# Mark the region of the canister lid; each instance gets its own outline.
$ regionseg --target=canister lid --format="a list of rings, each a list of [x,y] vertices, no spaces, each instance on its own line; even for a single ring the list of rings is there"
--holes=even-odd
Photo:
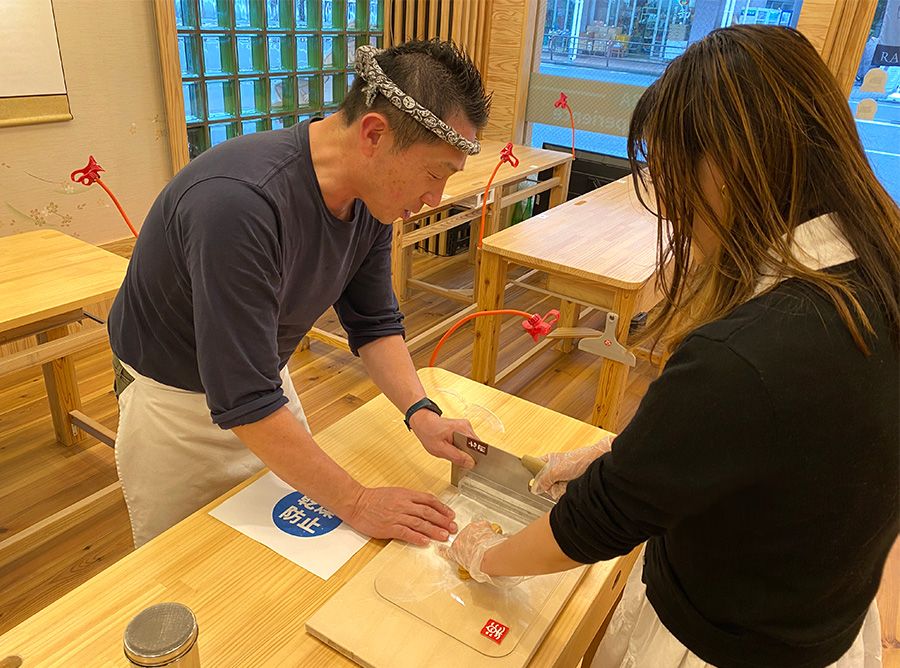
[[[176,602],[164,602],[147,608],[133,618],[126,628],[124,636],[124,653],[131,662],[141,666],[161,666],[176,660],[189,651],[197,639],[198,633],[197,621],[192,611],[184,605]]]

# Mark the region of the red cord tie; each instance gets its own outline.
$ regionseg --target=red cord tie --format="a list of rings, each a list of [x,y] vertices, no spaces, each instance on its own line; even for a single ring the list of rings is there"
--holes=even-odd
[[[513,153],[513,145],[510,141],[500,152],[500,159],[493,171],[489,179],[482,198],[482,208],[479,234],[477,247],[481,249],[483,240],[484,234],[488,198],[491,186],[496,175],[503,163],[509,163],[514,169],[518,166],[519,160]],[[499,201],[496,205],[499,205]]]
[[[100,177],[100,172],[106,171],[96,162],[93,156],[89,156],[89,160],[86,166],[82,169],[73,171],[70,175],[70,179],[83,185],[88,187],[96,183],[100,185],[112,201],[134,236],[138,238],[138,233],[118,200],[113,193]]]
[[[100,179],[99,173],[105,171],[98,163],[93,156],[89,156],[89,160],[86,166],[82,169],[73,171],[70,176],[71,180],[79,183],[85,186],[91,185]]]
[[[500,163],[506,162],[510,164],[513,168],[517,167],[519,163],[519,159],[513,154],[513,144],[510,142],[501,150],[500,155]]]
[[[575,157],[575,131],[574,116],[572,108],[568,105],[568,99],[565,93],[561,92],[558,100],[554,104],[555,108],[568,110],[570,117],[570,122],[572,134],[572,156]]]
[[[560,313],[556,310],[551,310],[543,317],[539,314],[533,314],[516,309],[497,309],[493,310],[479,311],[470,314],[457,321],[442,337],[433,350],[429,363],[430,368],[434,366],[440,349],[452,334],[469,321],[479,317],[502,315],[513,315],[525,318],[522,323],[523,327],[532,337],[536,343],[540,337],[547,335],[558,320]]]
[[[522,325],[525,330],[532,338],[534,342],[538,342],[540,338],[548,335],[559,319],[560,314],[558,310],[552,309],[544,317],[536,313],[531,315],[527,320],[523,320]]]

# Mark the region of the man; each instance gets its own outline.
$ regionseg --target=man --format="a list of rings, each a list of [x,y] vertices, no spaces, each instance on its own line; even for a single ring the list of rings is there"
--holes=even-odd
[[[322,451],[312,438],[285,364],[316,319],[332,304],[371,378],[405,417],[407,423],[429,453],[470,467],[472,461],[452,445],[452,431],[472,432],[468,421],[442,419],[439,408],[426,397],[403,339],[402,317],[390,283],[391,222],[439,202],[448,177],[463,168],[467,156],[480,150],[474,135],[487,121],[490,103],[475,65],[452,44],[435,40],[409,43],[381,52],[367,46],[357,50],[357,77],[339,112],[321,121],[302,123],[292,128],[236,138],[197,157],[166,186],[150,210],[109,319],[110,342],[116,358],[120,419],[115,455],[137,547],[265,466],[286,482],[325,505],[363,534],[424,544],[456,531],[452,511],[431,495],[402,488],[364,488]]]

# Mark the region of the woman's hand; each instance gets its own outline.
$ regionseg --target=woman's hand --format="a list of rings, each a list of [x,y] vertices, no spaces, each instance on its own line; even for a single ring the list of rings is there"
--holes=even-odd
[[[471,523],[461,530],[450,546],[438,546],[439,554],[467,571],[469,576],[477,582],[488,583],[502,587],[514,586],[524,579],[521,577],[510,577],[490,576],[483,572],[482,565],[486,551],[508,539],[498,532],[495,526],[486,520],[480,520]]]
[[[610,450],[614,436],[608,435],[593,445],[566,452],[551,453],[538,458],[545,462],[544,466],[535,476],[531,491],[535,494],[546,494],[555,501],[564,494],[569,481],[581,476],[595,459]]]

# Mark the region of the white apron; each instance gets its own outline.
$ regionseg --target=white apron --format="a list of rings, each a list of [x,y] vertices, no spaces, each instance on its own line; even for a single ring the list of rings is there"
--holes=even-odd
[[[135,548],[139,547],[264,467],[263,462],[244,445],[231,430],[221,428],[212,422],[205,395],[164,385],[142,375],[123,363],[123,367],[135,379],[119,395],[119,424],[115,446],[116,464],[130,518]],[[287,406],[308,431],[308,424],[286,366],[281,371],[282,388],[288,400]]]
[[[711,664],[705,662],[690,651],[662,625],[646,595],[646,588],[642,580],[644,556],[643,549],[625,586],[622,597],[592,662],[592,668],[710,668]],[[882,665],[881,654],[880,619],[876,601],[873,600],[858,635],[847,652],[827,668],[878,668]]]

